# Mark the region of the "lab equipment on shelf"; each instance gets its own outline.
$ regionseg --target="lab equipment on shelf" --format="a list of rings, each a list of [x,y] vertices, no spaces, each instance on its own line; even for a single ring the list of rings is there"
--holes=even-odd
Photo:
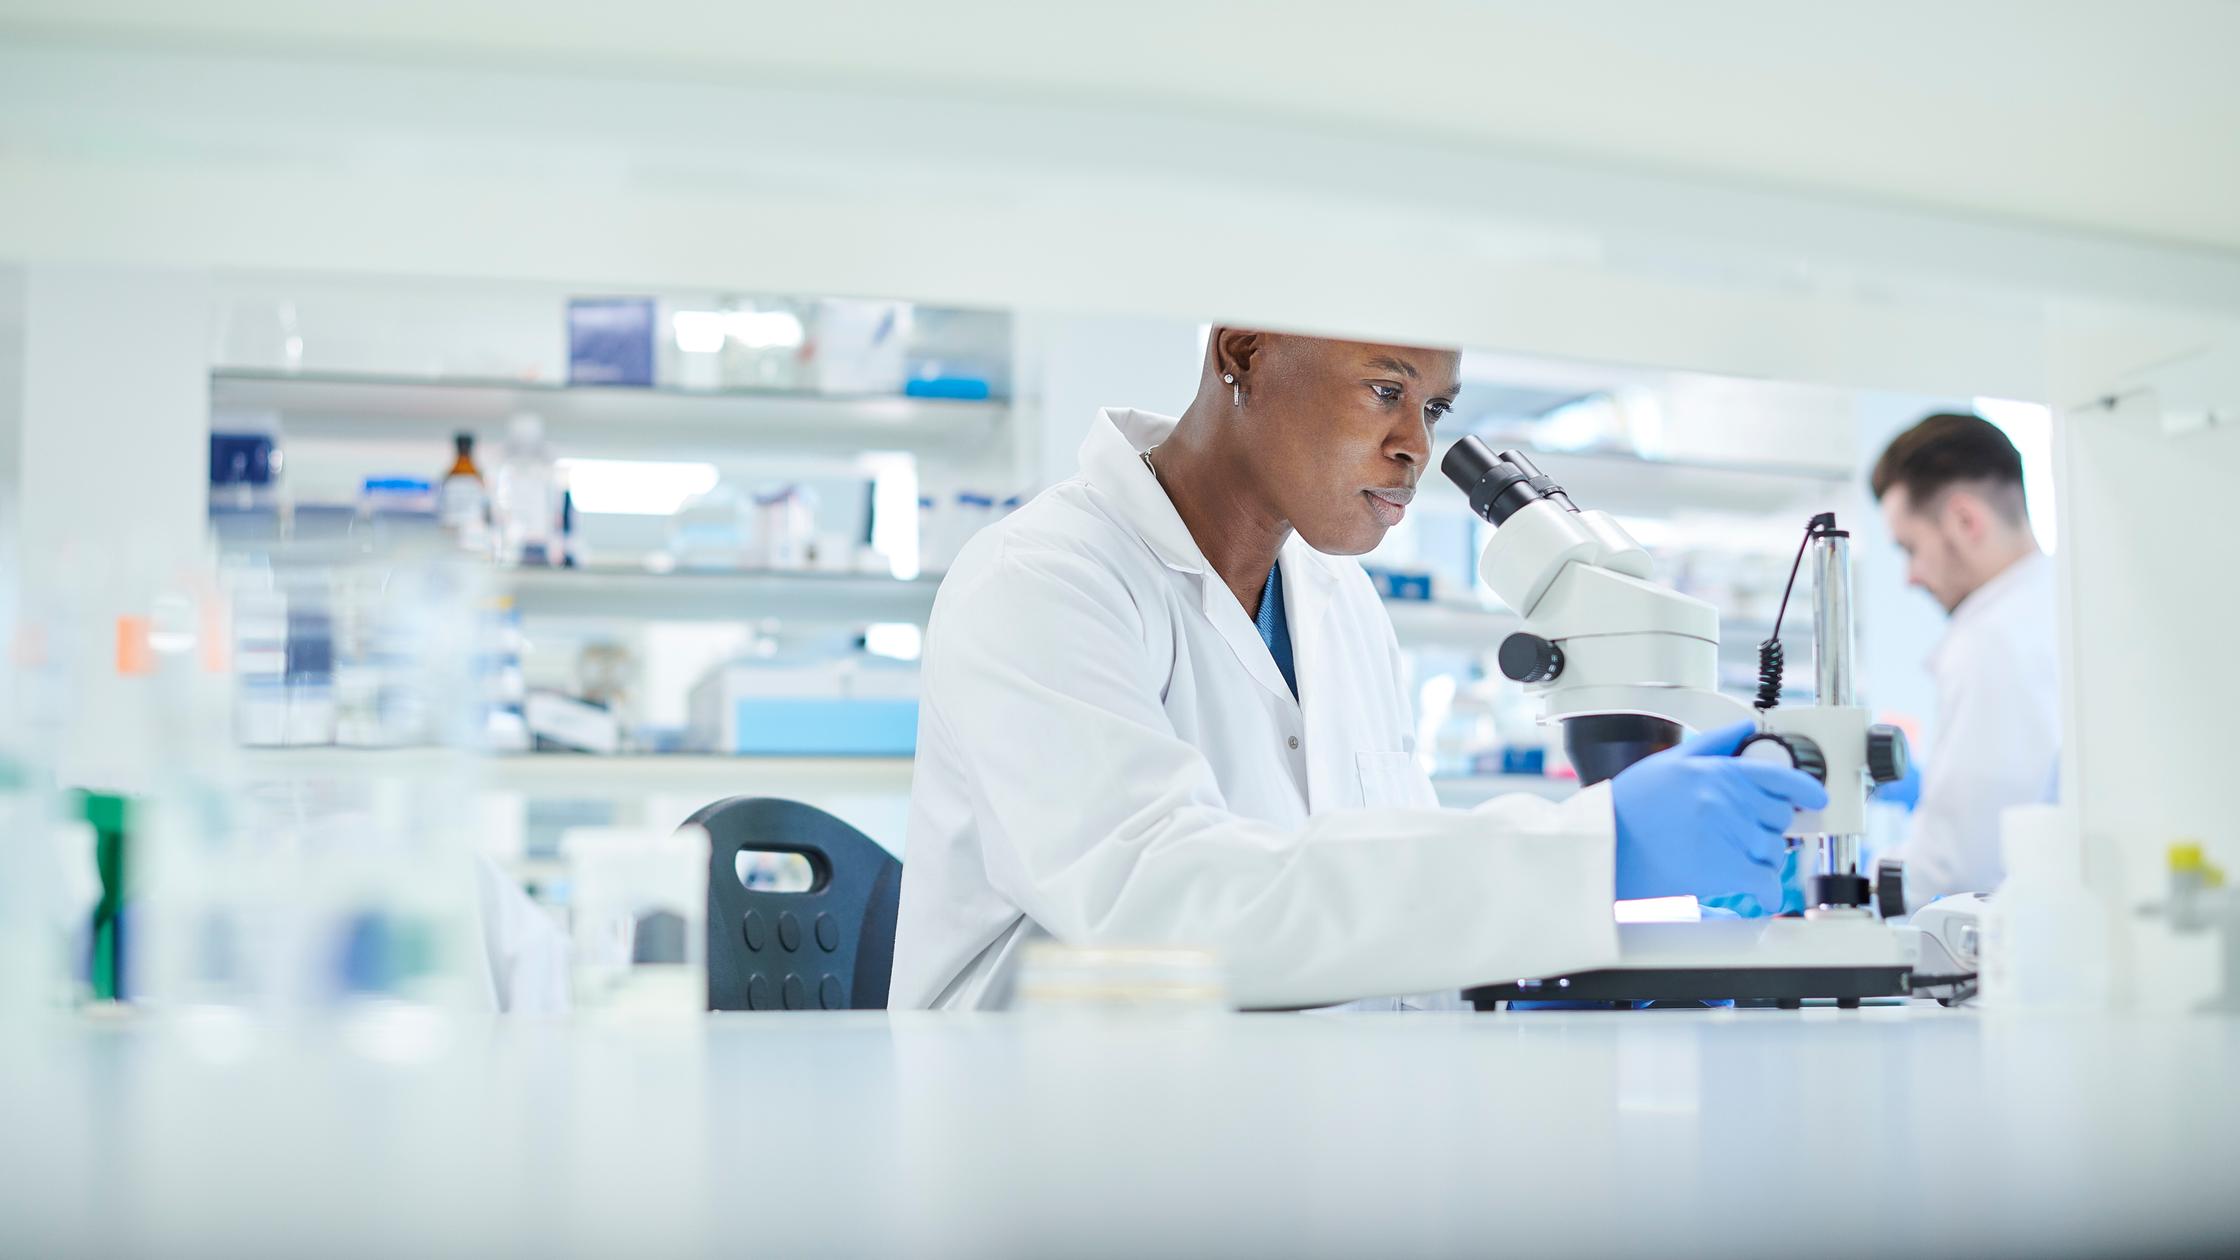
[[[747,554],[755,567],[776,571],[799,570],[809,568],[815,530],[815,495],[799,484],[790,484],[754,497],[755,524]]]
[[[436,488],[424,479],[401,476],[374,476],[363,480],[351,536],[362,551],[385,552],[407,547],[442,545],[442,528]]]
[[[813,365],[816,387],[824,393],[848,395],[890,395],[902,393],[907,377],[907,354],[913,326],[913,309],[908,303],[827,298],[817,301],[814,314]]]
[[[648,387],[654,385],[657,300],[643,297],[591,297],[570,299],[567,312],[569,346],[568,381],[573,385]]]
[[[268,545],[280,539],[285,526],[280,477],[283,461],[276,430],[270,428],[250,429],[213,430],[210,440],[209,518],[219,538],[229,546]]]
[[[491,548],[491,508],[488,488],[474,456],[475,435],[469,431],[454,434],[454,458],[441,483],[437,510],[440,523],[452,544],[459,549],[475,555],[489,555]]]
[[[754,535],[754,506],[732,483],[719,481],[715,486],[686,500],[668,520],[666,550],[678,568],[688,570],[727,571],[743,567],[748,557],[749,541]]]
[[[911,664],[858,653],[834,660],[741,660],[714,667],[692,690],[689,700],[690,741],[698,751],[719,753],[802,756],[832,755],[907,756],[915,752],[919,686],[918,672]]]
[[[1433,599],[1433,580],[1430,572],[1399,570],[1378,566],[1363,566],[1365,571],[1381,598],[1391,601],[1427,602]]]
[[[500,564],[550,568],[561,564],[563,556],[560,533],[562,487],[559,470],[545,438],[542,420],[532,413],[519,413],[509,423],[506,452],[498,470],[492,509],[498,536],[497,556]]]

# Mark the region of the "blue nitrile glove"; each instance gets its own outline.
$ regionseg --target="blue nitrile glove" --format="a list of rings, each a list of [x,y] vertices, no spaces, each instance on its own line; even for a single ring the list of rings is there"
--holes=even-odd
[[[1616,837],[1616,897],[1620,899],[1688,895],[1708,900],[1746,892],[1763,905],[1778,905],[1782,894],[1780,868],[1786,847],[1784,835],[1798,809],[1824,809],[1828,798],[1820,782],[1794,768],[1738,759],[1731,754],[1758,729],[1755,722],[1745,721],[1700,736],[1634,764],[1611,781]]]
[[[1910,763],[1904,777],[1892,782],[1876,785],[1871,794],[1874,800],[1899,805],[1911,813],[1917,806],[1922,786],[1921,770],[1918,763]]]
[[[1731,917],[1750,918],[1801,913],[1803,908],[1803,886],[1799,867],[1800,848],[1792,846],[1787,851],[1780,868],[1782,895],[1778,906],[1768,909],[1752,894],[1740,893],[1699,900],[1707,918],[1712,917],[1711,910],[1723,910]]]

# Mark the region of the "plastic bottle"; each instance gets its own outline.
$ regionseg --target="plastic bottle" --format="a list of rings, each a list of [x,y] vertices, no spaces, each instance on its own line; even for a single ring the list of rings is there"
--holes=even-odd
[[[2108,931],[2104,906],[2083,881],[2080,842],[2072,818],[2052,805],[2021,805],[2002,812],[2001,853],[2008,876],[1988,902],[1983,922],[1981,993],[1985,1009],[2002,1013],[2087,1012],[2105,1008],[2109,984]]]
[[[561,496],[557,466],[545,442],[541,420],[531,413],[516,414],[509,426],[506,455],[499,468],[493,505],[498,531],[498,557],[500,564],[542,567],[557,565],[561,558],[559,526]]]
[[[486,484],[473,455],[475,438],[472,433],[462,432],[454,435],[455,459],[442,481],[438,498],[438,517],[447,534],[461,549],[485,555],[490,547],[490,503]]]

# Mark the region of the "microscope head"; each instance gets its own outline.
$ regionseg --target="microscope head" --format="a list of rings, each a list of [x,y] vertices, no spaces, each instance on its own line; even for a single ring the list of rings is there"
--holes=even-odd
[[[1607,513],[1580,509],[1564,489],[1519,450],[1494,452],[1475,437],[1463,437],[1444,457],[1441,470],[1466,493],[1474,511],[1496,528],[1481,554],[1479,575],[1524,622],[1498,653],[1502,672],[1540,700],[1543,720],[1563,722],[1567,747],[1585,782],[1596,782],[1679,740],[1682,727],[1708,728],[1749,716],[1747,707],[1717,692],[1719,620],[1712,606],[1653,582],[1649,555]]]

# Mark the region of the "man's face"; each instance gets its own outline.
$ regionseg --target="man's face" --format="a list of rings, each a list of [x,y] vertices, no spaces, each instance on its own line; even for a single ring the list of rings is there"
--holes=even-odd
[[[1960,532],[1943,495],[1925,505],[1926,511],[1915,509],[1904,485],[1891,486],[1879,504],[1891,535],[1908,558],[1908,584],[1925,590],[1950,614],[1974,588],[1960,548]]]
[[[1280,512],[1307,543],[1326,554],[1355,555],[1371,551],[1402,518],[1422,475],[1430,466],[1433,427],[1450,408],[1458,388],[1459,352],[1338,341],[1298,336],[1265,336],[1247,374],[1245,416],[1257,476]]]

